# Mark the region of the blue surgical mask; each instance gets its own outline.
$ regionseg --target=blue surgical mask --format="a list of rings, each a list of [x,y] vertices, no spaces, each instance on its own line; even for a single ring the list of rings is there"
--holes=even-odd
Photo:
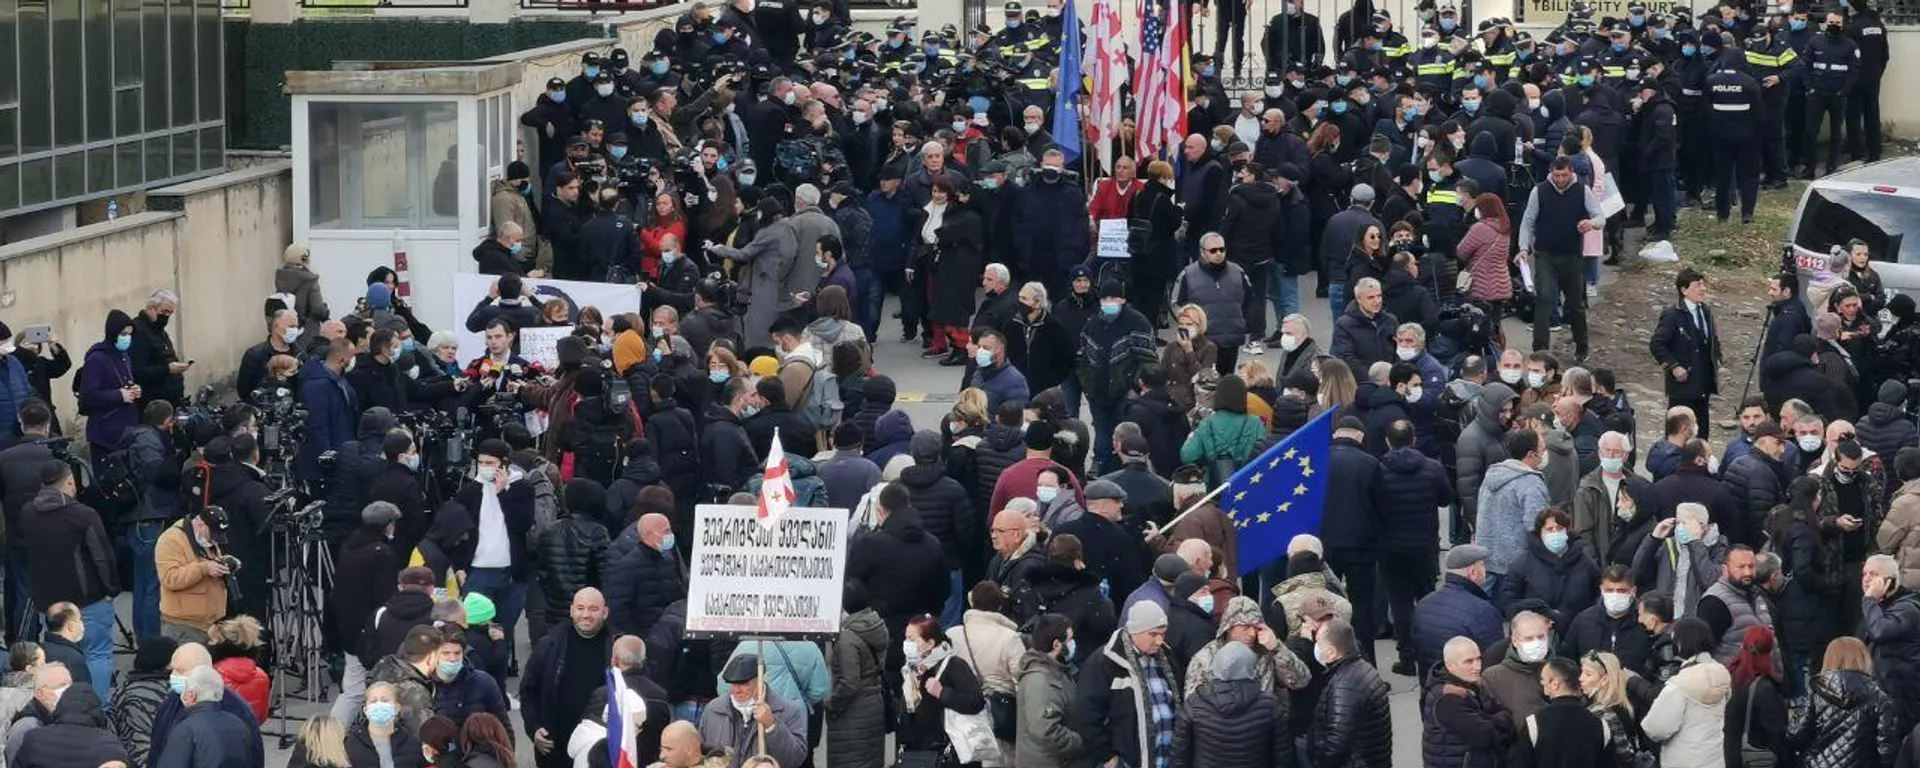
[[[124,353],[130,349],[132,338],[130,335],[121,335],[116,337],[114,345],[116,350]]]
[[[757,179],[757,174],[753,173],[739,173],[738,180],[743,187],[753,187]]]
[[[1336,81],[1339,86],[1344,87],[1350,84],[1352,79],[1351,75],[1341,74],[1336,77]]]
[[[670,265],[677,261],[679,257],[678,253],[674,251],[663,251],[661,255],[663,263]]]
[[[983,348],[977,350],[975,354],[975,361],[977,366],[983,368],[991,367],[993,360],[993,354],[988,350]]]
[[[1644,26],[1646,19],[1645,15],[1629,15],[1629,22],[1632,26],[1637,27]]]
[[[1491,80],[1489,76],[1484,74],[1476,74],[1473,79],[1476,87],[1483,91],[1487,91],[1491,86]]]
[[[549,96],[550,100],[557,104],[564,103],[566,100],[566,93],[563,89],[549,92]]]
[[[1673,37],[1671,30],[1664,28],[1657,28],[1652,32],[1656,40],[1669,40]]]
[[[1411,121],[1416,118],[1421,114],[1419,107],[1415,105],[1409,105],[1403,108],[1403,112],[1407,120]]]
[[[710,369],[709,376],[710,381],[717,384],[726,382],[730,377],[730,373],[723,369]]]
[[[655,363],[659,363],[663,358],[663,352],[657,348],[651,351],[651,358]]]
[[[389,702],[375,702],[367,705],[365,711],[366,717],[371,724],[384,727],[392,725],[397,718],[398,711],[396,704]]]
[[[1550,551],[1556,554],[1562,553],[1567,550],[1568,540],[1568,534],[1564,531],[1555,531],[1544,534],[1543,538],[1543,542]]]
[[[1624,52],[1628,47],[1626,43],[1616,42],[1611,44],[1611,50],[1616,53]]]
[[[1066,659],[1070,660],[1077,656],[1077,644],[1075,639],[1069,638],[1065,648],[1066,654]]]
[[[301,328],[294,327],[286,329],[282,332],[281,336],[283,343],[290,345],[296,343],[301,333]]]
[[[1370,50],[1377,52],[1382,51],[1384,47],[1383,42],[1376,40],[1369,45]]]
[[[1037,487],[1035,494],[1036,500],[1043,504],[1051,504],[1058,497],[1059,487],[1052,487]]]
[[[1457,28],[1458,23],[1457,20],[1445,18],[1443,17],[1440,21],[1440,26],[1443,31],[1450,32]]]
[[[1009,30],[1018,29],[1021,25],[1021,20],[1017,19],[1008,19],[1004,27]],[[848,58],[852,59],[852,54],[849,53]]]
[[[1595,81],[1595,77],[1590,74],[1580,74],[1577,79],[1578,84],[1583,87],[1589,87],[1593,85]]]
[[[437,672],[439,677],[443,680],[451,680],[458,676],[463,668],[463,662],[459,661],[440,661],[437,666]]]
[[[676,544],[676,539],[674,534],[670,532],[663,536],[658,550],[663,553],[672,552]]]
[[[617,161],[624,159],[628,152],[628,147],[620,145],[612,145],[609,149],[609,153],[612,159]]]
[[[724,44],[728,39],[727,35],[721,32],[712,33],[711,38],[714,44],[719,45]]]
[[[1214,595],[1209,592],[1198,596],[1191,599],[1194,604],[1199,607],[1205,612],[1210,614],[1214,611],[1215,600]]]
[[[1601,458],[1599,462],[1602,469],[1610,473],[1620,473],[1624,467],[1624,460],[1617,458]]]
[[[416,341],[410,338],[401,340],[401,350],[402,354],[412,354],[416,348]]]
[[[514,242],[509,248],[510,252],[515,255],[521,254],[525,248],[525,240]]]
[[[1677,543],[1683,546],[1690,544],[1695,538],[1690,527],[1683,525],[1676,525],[1674,529],[1674,537]]]
[[[585,66],[583,72],[586,79],[591,80],[596,77],[600,73],[601,68],[597,66]]]
[[[1122,305],[1117,303],[1103,303],[1100,308],[1101,314],[1105,317],[1110,319],[1115,318],[1119,315]]]
[[[722,156],[716,160],[715,169],[719,171],[725,171],[729,165],[728,157]]]
[[[987,178],[981,179],[980,184],[983,189],[991,191],[997,189],[999,186],[999,180],[994,178],[989,177]]]
[[[650,71],[656,75],[663,75],[669,71],[670,63],[666,58],[653,61],[649,66]]]
[[[1348,109],[1348,102],[1344,101],[1339,101],[1331,103],[1333,113],[1337,115],[1346,113]]]
[[[1481,104],[1479,100],[1464,100],[1460,103],[1463,109],[1468,115],[1476,114]]]
[[[1206,66],[1202,67],[1200,73],[1203,78],[1210,78],[1215,76],[1217,69],[1211,65]]]
[[[1697,47],[1692,44],[1686,44],[1681,47],[1682,55],[1688,57],[1692,57],[1696,55],[1697,51]]]
[[[187,681],[185,676],[176,674],[169,674],[168,681],[170,690],[176,695],[182,694],[186,689]]]
[[[650,118],[648,114],[644,112],[630,114],[630,122],[637,127],[645,127],[648,123]]]
[[[1799,19],[1794,19],[1789,22],[1790,29],[1794,31],[1801,31],[1806,29],[1808,21]]]
[[[414,454],[409,457],[407,464],[408,468],[415,471],[419,470],[421,463],[421,458],[419,454]]]

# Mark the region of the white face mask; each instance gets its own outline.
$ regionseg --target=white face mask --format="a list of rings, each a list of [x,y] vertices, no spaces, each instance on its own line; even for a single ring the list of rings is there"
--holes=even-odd
[[[1548,383],[1544,374],[1530,372],[1526,374],[1527,387],[1537,389],[1543,387]]]
[[[1795,443],[1802,451],[1811,452],[1818,452],[1822,447],[1823,443],[1821,437],[1817,435],[1803,435],[1796,438]]]
[[[1519,383],[1524,377],[1524,372],[1519,369],[1507,369],[1503,368],[1499,370],[1499,378],[1505,383],[1509,385],[1514,385]]]
[[[1314,647],[1314,656],[1316,661],[1324,667],[1336,660],[1333,653],[1329,651],[1324,647],[1316,644]]]
[[[870,119],[870,115],[865,112],[853,112],[851,116],[855,125],[862,125],[867,123]]]
[[[613,84],[597,84],[595,87],[595,92],[602,97],[606,97],[611,95],[614,89]]]
[[[1416,386],[1410,388],[1405,395],[1406,401],[1410,403],[1417,403],[1422,399],[1424,392],[1422,387]]]
[[[1544,660],[1548,654],[1548,641],[1543,638],[1519,643],[1517,647],[1517,653],[1522,661],[1528,663],[1538,663]]]
[[[1419,354],[1418,348],[1404,347],[1396,347],[1396,354],[1401,361],[1410,362],[1416,359]]]
[[[1633,599],[1631,595],[1626,593],[1620,593],[1604,592],[1601,597],[1605,608],[1610,615],[1623,615],[1632,605]]]
[[[1302,343],[1300,338],[1291,334],[1283,334],[1281,338],[1281,346],[1284,351],[1288,352],[1292,352],[1298,348]]]

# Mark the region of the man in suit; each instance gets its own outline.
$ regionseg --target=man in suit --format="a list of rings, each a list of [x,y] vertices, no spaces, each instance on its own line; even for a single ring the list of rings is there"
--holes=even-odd
[[[1669,407],[1685,406],[1694,412],[1701,437],[1706,437],[1709,427],[1710,399],[1718,390],[1717,372],[1722,356],[1719,336],[1711,308],[1707,305],[1707,278],[1693,268],[1683,268],[1676,277],[1675,283],[1681,302],[1663,311],[1657,328],[1650,341],[1651,354],[1665,371],[1664,380]]]

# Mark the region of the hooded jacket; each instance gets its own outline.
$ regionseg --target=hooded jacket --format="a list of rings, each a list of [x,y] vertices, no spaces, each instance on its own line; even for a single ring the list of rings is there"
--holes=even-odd
[[[1489,551],[1487,566],[1490,572],[1504,574],[1515,568],[1525,553],[1534,520],[1539,511],[1550,504],[1548,491],[1542,472],[1517,459],[1508,459],[1492,466],[1479,490],[1478,510],[1474,527],[1476,540]]]
[[[1228,257],[1243,268],[1258,268],[1270,264],[1283,248],[1286,234],[1281,225],[1281,198],[1278,191],[1271,183],[1258,180],[1250,184],[1239,184],[1231,188],[1227,196],[1227,207],[1220,231],[1224,238]]]
[[[1503,146],[1508,148],[1506,160],[1510,160],[1513,143],[1510,137],[1503,145],[1495,133],[1469,131],[1474,134],[1470,142],[1470,156],[1457,162],[1455,167],[1460,176],[1474,180],[1482,192],[1493,194],[1504,199],[1508,184],[1507,174],[1500,150]],[[1462,200],[1462,208],[1468,208],[1467,201]]]
[[[1291,692],[1306,689],[1313,677],[1307,665],[1284,644],[1270,652],[1256,644],[1251,647],[1254,652],[1251,680],[1259,691],[1277,695],[1276,720],[1284,722],[1288,717]],[[1184,694],[1188,698],[1195,696],[1204,685],[1215,681],[1214,659],[1226,644],[1236,642],[1228,638],[1233,627],[1264,623],[1259,606],[1251,597],[1237,596],[1227,601],[1218,621],[1214,638],[1188,660]]]
[[[121,329],[132,326],[132,320],[123,312],[114,309],[108,315],[106,340],[92,345],[85,355],[79,377],[77,395],[80,413],[87,416],[86,438],[95,445],[113,447],[121,444],[123,433],[139,422],[139,406],[124,402],[120,389],[135,382],[128,353],[117,350],[114,341]]]
[[[871,608],[863,608],[849,614],[842,622],[838,640],[830,647],[831,693],[823,706],[827,730],[834,736],[827,740],[828,765],[855,768],[882,768],[887,731],[882,667],[891,644],[885,623]]]
[[[1238,656],[1238,663],[1223,664],[1234,678],[1213,680],[1187,697],[1185,710],[1176,721],[1171,763],[1174,768],[1268,768],[1289,763],[1294,749],[1293,741],[1277,723],[1283,721],[1276,693],[1263,690],[1251,677],[1252,670],[1245,654]]]
[[[1818,414],[1830,419],[1839,417],[1834,386],[1807,357],[1789,350],[1772,354],[1762,361],[1759,377],[1761,389],[1766,398],[1769,411],[1777,412],[1781,404],[1790,399],[1799,399],[1808,404]],[[1833,354],[1827,350],[1822,354]]]
[[[115,736],[103,711],[100,698],[90,686],[80,685],[67,689],[51,713],[47,713],[36,703],[30,705],[20,718],[35,718],[40,724],[24,733],[10,764],[32,768],[92,768],[113,761],[125,763],[128,759],[126,751]]]
[[[867,451],[868,458],[884,472],[893,458],[907,455],[910,441],[914,431],[911,418],[904,410],[888,410],[874,421],[874,433],[869,435],[865,445],[870,446]]]
[[[1863,446],[1880,455],[1896,455],[1901,448],[1920,444],[1920,431],[1900,403],[1908,397],[1905,381],[1882,381],[1877,394],[1877,401],[1868,407],[1866,416],[1855,423],[1856,435]]]
[[[1509,459],[1503,441],[1506,429],[1499,417],[1502,408],[1516,397],[1514,391],[1504,383],[1494,382],[1484,386],[1473,402],[1473,418],[1464,427],[1456,443],[1455,464],[1457,494],[1462,506],[1462,518],[1477,519],[1480,491],[1489,469]]]
[[[1087,748],[1086,741],[1074,726],[1073,717],[1080,704],[1076,700],[1076,689],[1068,667],[1059,660],[1035,650],[1026,650],[1020,658],[1016,700],[1017,726],[1013,768],[1054,768],[1079,764]]]
[[[1660,744],[1661,768],[1724,768],[1724,750],[1726,706],[1731,693],[1731,678],[1726,668],[1704,653],[1684,663],[1681,669],[1662,690],[1640,722],[1642,730],[1652,740]]]
[[[113,598],[121,590],[113,545],[97,512],[56,489],[43,487],[20,515],[20,528],[12,534],[32,543],[45,556],[29,557],[29,594],[35,605],[51,606],[59,602],[70,602],[82,607]]]

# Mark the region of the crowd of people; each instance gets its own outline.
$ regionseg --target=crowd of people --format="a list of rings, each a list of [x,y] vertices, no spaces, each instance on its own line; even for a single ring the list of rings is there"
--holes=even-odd
[[[233,384],[241,402],[213,411],[185,387],[192,366],[167,329],[184,298],[162,288],[134,313],[112,311],[77,366],[56,335],[0,332],[0,502],[6,514],[8,671],[0,680],[7,763],[34,768],[258,768],[263,721],[287,716],[282,696],[319,696],[327,711],[300,725],[294,767],[515,766],[524,739],[542,768],[602,766],[637,712],[636,760],[669,767],[858,766],[1378,767],[1395,763],[1387,679],[1414,678],[1426,766],[1884,766],[1920,756],[1920,442],[1906,381],[1920,372],[1920,327],[1911,298],[1885,295],[1866,242],[1815,275],[1776,275],[1756,394],[1737,403],[1738,432],[1709,442],[1724,354],[1705,275],[1682,268],[1649,345],[1668,399],[1662,440],[1642,440],[1615,372],[1591,359],[1587,302],[1632,229],[1669,237],[1683,199],[1751,219],[1759,182],[1815,169],[1823,120],[1834,118],[1825,164],[1879,157],[1877,102],[1886,36],[1868,1],[1767,13],[1741,5],[1598,20],[1584,7],[1544,39],[1423,2],[1412,41],[1363,0],[1339,20],[1332,48],[1296,3],[1268,24],[1264,86],[1230,92],[1214,59],[1198,52],[1178,162],[1143,157],[1130,115],[1102,169],[1052,133],[1063,0],[1030,11],[1010,2],[1003,27],[853,33],[843,3],[693,5],[644,55],[589,53],[520,119],[537,140],[490,193],[491,232],[472,254],[493,290],[456,321],[485,342],[478,355],[415,314],[393,269],[375,269],[349,313],[328,306],[307,247],[289,246]],[[836,639],[690,638],[685,631],[695,504],[753,502],[776,444],[800,505],[848,509],[854,523]],[[1242,558],[1238,520],[1207,493],[1327,410],[1335,410],[1323,526],[1264,563]],[[318,617],[332,692],[275,690],[289,608],[276,557],[287,540],[323,544],[335,564]],[[895,318],[902,338],[954,374],[958,398],[936,423],[914,423],[875,344]],[[640,311],[573,305],[534,290],[546,278],[639,283]],[[524,356],[523,330],[569,327],[548,361]],[[1128,259],[1096,258],[1093,232],[1124,221]],[[1302,310],[1307,274],[1335,319],[1318,329]],[[1218,49],[1244,32],[1245,8],[1222,3]],[[54,411],[54,382],[69,376],[77,415]],[[1509,313],[1532,320],[1527,344],[1501,331]],[[115,669],[116,632],[134,647],[131,669]]]

